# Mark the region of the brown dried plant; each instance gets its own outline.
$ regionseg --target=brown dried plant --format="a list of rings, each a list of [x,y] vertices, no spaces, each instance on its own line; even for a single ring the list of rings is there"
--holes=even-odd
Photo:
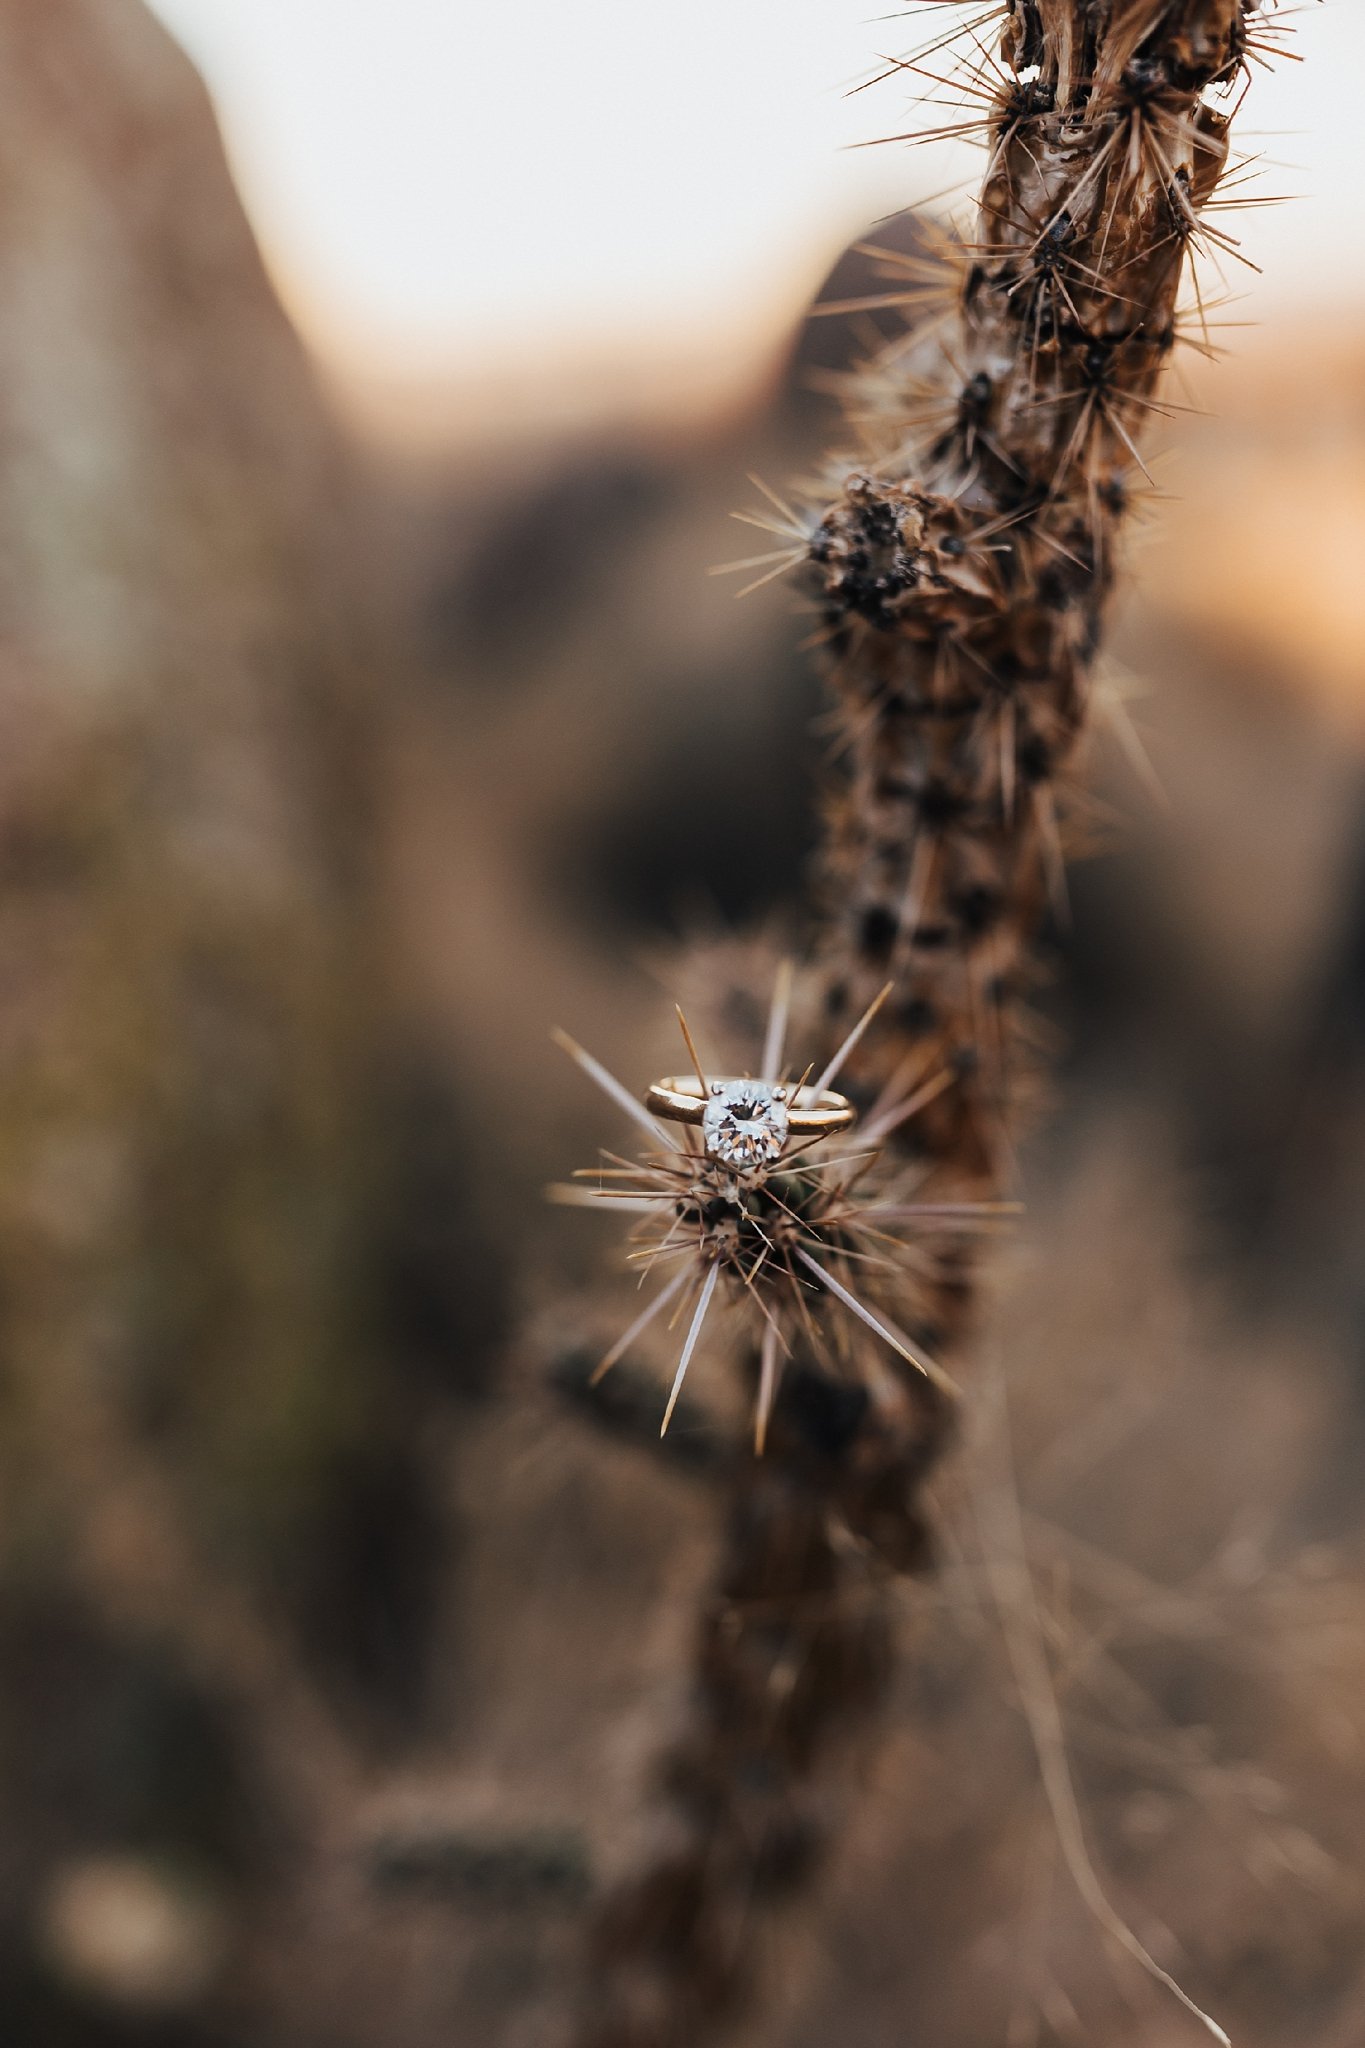
[[[1033,954],[1050,905],[1060,916],[1076,805],[1065,797],[1127,514],[1148,475],[1139,447],[1177,342],[1210,348],[1199,284],[1189,315],[1177,303],[1193,257],[1236,253],[1209,207],[1229,160],[1229,124],[1251,66],[1275,52],[1278,26],[1258,0],[1008,0],[998,7],[925,0],[908,11],[939,31],[891,71],[947,97],[953,132],[975,135],[987,153],[974,233],[889,262],[913,321],[854,378],[847,402],[857,455],[840,454],[808,498],[757,515],[779,546],[751,566],[798,571],[820,610],[819,642],[837,708],[805,1025],[816,1065],[834,1071],[866,1122],[841,1151],[722,1186],[695,1152],[657,1150],[644,1166],[614,1161],[616,1202],[644,1206],[648,1262],[677,1257],[680,1268],[607,1362],[667,1303],[692,1306],[674,1396],[720,1282],[757,1312],[764,1335],[755,1360],[761,1458],[738,1461],[720,1567],[699,1628],[693,1718],[665,1761],[668,1836],[647,1868],[608,1898],[595,1927],[581,2048],[691,2048],[722,2035],[745,2010],[771,1908],[812,1872],[855,1749],[848,1738],[884,1689],[890,1651],[884,1580],[928,1560],[922,1484],[949,1440],[954,1399],[931,1358],[960,1346],[973,1311],[973,1233],[942,1228],[998,1206],[1031,1096]],[[854,1310],[835,1336],[811,1312],[832,1291]]]

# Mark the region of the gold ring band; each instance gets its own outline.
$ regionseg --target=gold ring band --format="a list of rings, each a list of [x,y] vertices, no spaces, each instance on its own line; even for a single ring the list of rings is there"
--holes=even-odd
[[[856,1121],[856,1110],[846,1097],[832,1090],[817,1091],[805,1086],[797,1090],[773,1089],[778,1100],[786,1105],[786,1127],[792,1136],[829,1136],[847,1129]],[[667,1077],[651,1085],[644,1099],[645,1107],[656,1116],[676,1122],[699,1125],[704,1122],[708,1098],[695,1077]],[[709,1097],[717,1097],[742,1085],[734,1079],[722,1078],[709,1083]]]

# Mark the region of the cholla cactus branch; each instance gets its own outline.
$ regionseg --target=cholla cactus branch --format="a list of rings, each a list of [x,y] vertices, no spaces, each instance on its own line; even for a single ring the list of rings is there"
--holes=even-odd
[[[1227,163],[1229,111],[1248,63],[1273,36],[1257,0],[1005,0],[992,48],[981,40],[990,16],[932,0],[914,12],[952,16],[970,47],[950,85],[970,98],[987,157],[974,241],[901,266],[921,320],[857,378],[849,409],[861,447],[831,470],[822,506],[805,515],[768,493],[776,547],[762,581],[798,560],[821,608],[828,673],[841,713],[820,876],[820,974],[832,1058],[879,1157],[859,1193],[860,1225],[906,1224],[909,1203],[891,1176],[914,1162],[917,1223],[996,1203],[1025,1101],[1031,956],[1049,901],[1063,905],[1064,822],[1058,793],[1081,732],[1123,518],[1146,473],[1138,447],[1179,329],[1177,300],[1189,253],[1233,249],[1203,211]],[[903,1332],[884,1295],[915,1261],[913,1235],[866,1302],[808,1241],[792,1243],[791,1266],[851,1313],[858,1338],[832,1365],[813,1341],[802,1291],[776,1303],[755,1364],[763,1459],[739,1464],[723,1562],[700,1627],[694,1719],[666,1764],[675,1837],[652,1865],[608,1902],[598,1922],[581,2048],[696,2048],[726,2033],[750,1993],[765,1904],[802,1883],[817,1862],[832,1787],[848,1767],[851,1730],[878,1700],[889,1656],[881,1577],[926,1561],[922,1484],[946,1442],[953,1408],[922,1358],[959,1341],[973,1301],[973,1264],[964,1241],[922,1264]]]
[[[897,992],[850,1068],[856,1086],[874,1091],[913,1047],[961,1078],[913,1128],[914,1147],[973,1190],[998,1181],[1018,1110],[1030,948],[1049,896],[1062,899],[1059,785],[1081,729],[1123,515],[1144,473],[1138,444],[1178,331],[1177,298],[1188,250],[1228,243],[1201,215],[1228,157],[1228,117],[1214,101],[1233,92],[1255,41],[1256,0],[1010,0],[995,53],[975,49],[953,86],[979,98],[988,158],[974,245],[941,250],[941,312],[870,366],[854,393],[862,455],[815,529],[808,573],[823,610],[831,679],[843,713],[847,763],[831,800],[824,877],[832,1016],[854,1015],[889,975]]]

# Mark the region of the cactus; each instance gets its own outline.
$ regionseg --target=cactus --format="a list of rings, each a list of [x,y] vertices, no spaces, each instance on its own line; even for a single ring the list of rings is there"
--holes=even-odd
[[[975,237],[900,264],[904,298],[919,317],[852,381],[848,410],[857,453],[840,452],[816,492],[758,515],[779,545],[753,565],[796,571],[819,605],[824,663],[837,709],[804,1021],[818,1065],[846,1038],[840,1084],[863,1117],[877,1155],[853,1174],[825,1161],[846,1210],[815,1222],[822,1257],[858,1259],[859,1233],[896,1214],[896,1236],[860,1272],[868,1317],[839,1336],[815,1321],[823,1276],[809,1271],[759,1304],[774,1329],[748,1368],[758,1389],[761,1460],[737,1461],[722,1562],[699,1628],[694,1716],[664,1766],[674,1831],[653,1862],[607,1901],[596,1927],[581,2048],[690,2048],[726,2034],[753,1996],[772,1906],[813,1872],[856,1746],[850,1737],[879,1699],[889,1667],[886,1576],[924,1565],[929,1549],[922,1484],[949,1440],[955,1397],[924,1356],[961,1347],[971,1319],[977,1233],[943,1231],[944,1216],[988,1213],[998,1204],[1035,1089],[1028,994],[1048,905],[1064,905],[1065,790],[1092,697],[1091,679],[1126,516],[1145,475],[1139,444],[1186,319],[1177,302],[1191,253],[1233,246],[1206,211],[1228,161],[1230,116],[1249,65],[1277,40],[1255,0],[1011,0],[984,19],[940,0],[916,11],[948,26],[903,68],[941,82],[953,30],[966,39],[950,91],[987,153]],[[738,1303],[747,1292],[719,1235],[751,1228],[772,1186],[764,1172],[701,1201],[697,1155],[678,1149],[620,1184],[692,1259],[696,1298],[678,1378],[721,1277]],[[1196,285],[1193,342],[1203,345],[1203,308]]]

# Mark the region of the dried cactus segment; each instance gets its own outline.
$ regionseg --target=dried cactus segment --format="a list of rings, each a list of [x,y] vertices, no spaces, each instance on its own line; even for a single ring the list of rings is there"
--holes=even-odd
[[[600,1380],[667,1311],[686,1331],[662,1425],[665,1431],[716,1300],[761,1359],[755,1423],[756,1449],[763,1447],[784,1362],[801,1354],[834,1380],[865,1387],[873,1402],[897,1403],[896,1380],[868,1360],[866,1336],[950,1400],[955,1390],[921,1334],[935,1326],[937,1300],[957,1266],[957,1241],[975,1231],[996,1228],[1009,1205],[969,1202],[949,1206],[920,1200],[920,1174],[901,1160],[885,1171],[882,1148],[953,1085],[951,1074],[926,1077],[918,1069],[895,1076],[860,1133],[811,1140],[789,1132],[787,1104],[824,1095],[880,1008],[883,990],[828,1064],[815,1089],[778,1080],[709,1081],[697,1066],[705,1109],[700,1142],[667,1143],[659,1126],[612,1075],[561,1033],[560,1041],[607,1096],[659,1141],[635,1161],[612,1153],[551,1194],[559,1200],[631,1216],[629,1260],[646,1279],[664,1278],[593,1375]],[[747,1122],[742,1146],[726,1129],[737,1106],[767,1115],[762,1143]],[[770,1020],[764,1059],[781,1059],[780,1040]],[[786,1005],[789,983],[780,977],[772,1018]]]
[[[819,881],[819,1020],[877,1159],[857,1186],[857,1223],[821,1212],[840,1176],[809,1182],[788,1249],[841,1281],[854,1268],[863,1299],[938,1348],[961,1342],[976,1294],[970,1233],[935,1239],[928,1218],[992,1215],[1036,1088],[1036,938],[1049,909],[1064,915],[1067,794],[1124,524],[1146,475],[1140,445],[1183,322],[1176,301],[1191,256],[1237,253],[1207,209],[1228,161],[1228,113],[1215,103],[1277,39],[1259,0],[925,0],[910,11],[932,34],[897,70],[949,89],[951,132],[974,135],[987,150],[977,224],[969,242],[940,238],[925,260],[885,257],[891,290],[877,299],[916,322],[844,387],[852,450],[834,458],[809,507],[777,501],[754,521],[779,541],[762,574],[783,575],[800,549],[836,710]],[[812,1334],[811,1291],[777,1295],[752,1365],[764,1458],[739,1460],[722,1564],[698,1634],[695,1712],[668,1765],[669,1844],[601,1913],[578,2048],[694,2048],[730,2033],[751,1998],[774,1899],[808,1881],[857,1756],[856,1732],[883,1693],[890,1654],[884,1574],[922,1567],[930,1550],[922,1487],[948,1442],[955,1404],[853,1313]],[[864,1031],[848,1031],[889,981],[892,991]],[[871,1225],[886,1265],[861,1261]],[[747,1289],[747,1249],[735,1258],[737,1300]],[[687,1226],[702,1246],[701,1204]],[[914,1194],[890,1194],[908,1170]]]
[[[1203,213],[1228,159],[1228,118],[1210,99],[1237,83],[1258,12],[1250,0],[1010,0],[996,49],[986,51],[979,19],[957,70],[936,37],[932,72],[967,104],[987,152],[975,240],[957,249],[957,305],[870,365],[851,407],[861,452],[815,527],[804,579],[823,611],[825,660],[841,718],[823,861],[831,1032],[889,975],[897,992],[852,1065],[851,1091],[875,1092],[914,1046],[956,1075],[960,1085],[904,1140],[964,1191],[991,1193],[1009,1166],[1012,1138],[1035,1091],[1025,1012],[1035,936],[1049,909],[1064,910],[1065,782],[1086,717],[1090,679],[1125,516],[1145,474],[1140,445],[1178,329],[1177,296],[1190,253],[1219,244]]]

